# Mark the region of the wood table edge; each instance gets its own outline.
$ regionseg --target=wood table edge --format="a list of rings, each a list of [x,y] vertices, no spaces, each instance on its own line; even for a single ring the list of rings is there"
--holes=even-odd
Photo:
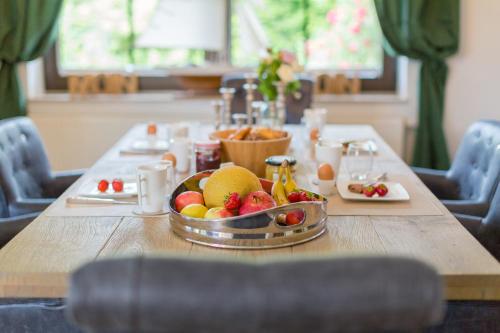
[[[42,272],[38,273],[12,272],[0,272],[0,298],[66,298],[69,279],[69,273]]]
[[[500,274],[490,274],[486,275],[443,275],[443,282],[445,286],[445,296],[447,300],[474,301],[500,301]]]

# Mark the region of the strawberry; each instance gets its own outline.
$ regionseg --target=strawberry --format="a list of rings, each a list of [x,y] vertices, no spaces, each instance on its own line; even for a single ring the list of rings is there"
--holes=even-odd
[[[241,203],[241,199],[238,193],[236,192],[234,192],[229,194],[225,197],[224,206],[227,210],[236,210],[240,207]]]
[[[303,191],[301,191],[300,194],[300,201],[311,201],[311,199],[307,192]]]
[[[119,179],[114,179],[112,182],[112,187],[115,192],[122,192],[123,190],[124,185],[123,180]]]
[[[388,192],[388,189],[386,185],[382,183],[376,186],[375,189],[378,195],[381,197],[385,196]]]
[[[288,199],[290,203],[293,203],[302,201],[300,192],[296,191],[292,191],[288,196]]]
[[[372,197],[376,192],[376,190],[374,186],[370,185],[363,187],[363,194],[368,197]]]
[[[106,192],[109,186],[109,182],[108,181],[103,179],[104,180],[99,181],[98,186],[98,190],[103,193]]]

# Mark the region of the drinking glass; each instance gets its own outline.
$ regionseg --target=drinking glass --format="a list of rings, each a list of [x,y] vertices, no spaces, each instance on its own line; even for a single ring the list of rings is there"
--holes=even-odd
[[[359,143],[355,142],[348,145],[346,162],[346,166],[349,174],[352,180],[366,180],[373,167],[373,152],[370,146],[363,143]]]
[[[306,109],[304,112],[304,116],[301,120],[305,126],[304,127],[305,130],[304,135],[305,141],[309,141],[311,137],[311,131],[314,130],[318,131],[318,135],[321,136],[324,127],[326,123],[327,109],[317,108],[315,109]]]

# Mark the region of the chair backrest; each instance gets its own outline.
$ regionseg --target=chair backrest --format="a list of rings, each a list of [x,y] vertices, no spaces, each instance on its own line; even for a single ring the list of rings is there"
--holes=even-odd
[[[95,332],[118,331],[149,332],[288,332],[397,332],[415,331],[437,323],[443,315],[443,295],[441,279],[431,267],[412,259],[385,257],[352,257],[348,258],[305,258],[293,261],[273,260],[261,264],[220,260],[173,258],[140,258],[97,261],[78,269],[71,278],[68,300],[68,317],[82,328]]]
[[[490,201],[494,193],[500,177],[500,121],[490,120],[483,120],[477,122],[470,126],[463,138],[451,167],[448,173],[448,177],[459,185],[459,195],[461,199],[467,199],[482,200],[486,202]]]
[[[43,197],[43,185],[50,177],[50,167],[44,147],[38,132],[32,121],[26,117],[17,117],[0,121],[0,187],[4,190],[8,203],[13,202],[22,198],[39,198]]]
[[[497,184],[496,190],[486,217],[482,219],[482,223],[480,227],[479,226],[478,237],[479,241],[500,261],[500,184]]]
[[[302,117],[304,110],[311,107],[313,95],[314,83],[312,79],[306,76],[299,76],[299,80],[301,84],[301,87],[297,95],[289,94],[286,97],[287,116],[286,123],[299,124]],[[222,86],[226,87],[235,88],[235,92],[231,107],[233,113],[244,113],[246,109],[246,92],[243,86],[246,82],[243,73],[231,73],[223,76],[222,81]],[[257,90],[255,93],[255,100],[263,100],[263,96]]]
[[[8,204],[4,193],[2,188],[0,188],[0,218],[5,218],[10,216]]]

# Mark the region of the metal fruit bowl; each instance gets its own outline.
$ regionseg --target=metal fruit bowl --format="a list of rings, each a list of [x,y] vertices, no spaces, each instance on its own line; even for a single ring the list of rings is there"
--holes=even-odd
[[[202,192],[199,186],[200,180],[211,175],[213,170],[198,173],[187,178],[178,186],[172,194],[169,202],[170,216],[170,221],[172,229],[177,235],[186,240],[195,243],[212,247],[238,249],[260,249],[284,247],[307,242],[321,235],[326,229],[327,214],[326,209],[327,200],[320,195],[310,192],[319,201],[313,201],[293,203],[269,209],[246,215],[212,220],[193,218],[182,215],[175,210],[175,198],[181,193],[188,190]],[[285,213],[300,210],[305,214],[300,223],[291,226],[280,224]],[[260,179],[264,190],[270,193],[272,184],[269,180]]]

